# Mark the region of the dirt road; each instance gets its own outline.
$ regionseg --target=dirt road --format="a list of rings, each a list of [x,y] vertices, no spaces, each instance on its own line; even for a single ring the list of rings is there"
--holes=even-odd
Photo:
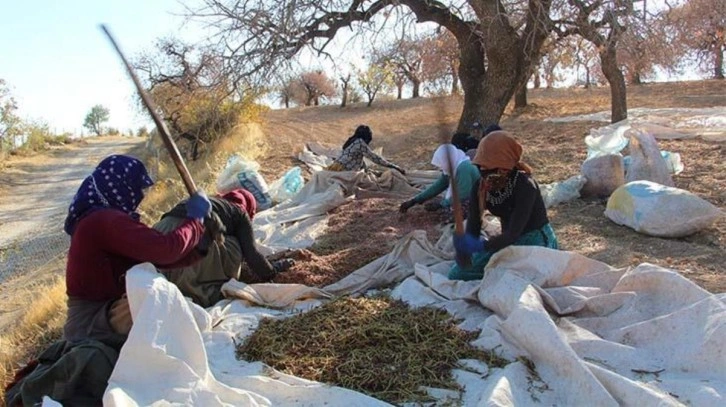
[[[11,166],[0,173],[0,276],[0,284],[8,278],[24,271],[29,272],[63,254],[68,246],[68,237],[62,232],[62,225],[69,203],[81,181],[91,172],[100,159],[110,154],[127,152],[145,141],[141,138],[106,137],[95,139],[89,139],[87,143],[50,151],[46,154],[14,160]]]

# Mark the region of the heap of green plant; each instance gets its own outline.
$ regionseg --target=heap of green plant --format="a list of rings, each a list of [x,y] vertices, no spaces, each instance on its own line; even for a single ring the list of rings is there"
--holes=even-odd
[[[285,319],[265,319],[251,336],[237,348],[237,357],[249,361],[261,361],[283,372],[308,379],[352,389],[392,403],[431,400],[421,387],[460,389],[450,373],[460,359],[480,359],[492,367],[502,367],[509,362],[493,353],[473,347],[470,343],[479,333],[464,331],[458,328],[455,321],[443,310],[425,307],[413,309],[402,302],[383,297],[357,299],[345,297],[330,302],[312,311]]]

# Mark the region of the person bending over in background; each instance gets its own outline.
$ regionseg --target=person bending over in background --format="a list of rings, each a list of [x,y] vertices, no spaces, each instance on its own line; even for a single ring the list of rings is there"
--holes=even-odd
[[[150,262],[158,267],[188,265],[200,260],[205,250],[200,244],[204,231],[202,220],[209,213],[211,204],[201,190],[189,199],[184,210],[184,219],[174,232],[166,235],[142,224],[136,211],[144,196],[144,190],[153,184],[142,162],[132,157],[121,155],[114,155],[103,159],[90,176],[83,181],[70,205],[64,228],[71,238],[66,271],[66,281],[68,300],[67,318],[63,330],[64,339],[70,342],[93,339],[117,348],[124,342],[131,328],[132,322],[126,296],[125,275],[130,268],[141,263]]]
[[[451,205],[452,192],[450,187],[449,160],[450,158],[454,173],[454,179],[457,187],[457,191],[462,200],[462,207],[466,207],[469,201],[470,192],[474,184],[480,177],[479,171],[471,162],[468,156],[462,151],[451,144],[442,144],[436,150],[433,155],[431,163],[441,170],[442,174],[433,184],[413,198],[402,203],[399,209],[401,213],[404,213],[414,205],[426,202],[425,209],[431,211],[436,211],[442,209],[450,211]],[[431,200],[435,197],[444,191],[444,198],[440,200]]]
[[[486,265],[494,253],[510,245],[526,245],[547,247],[557,249],[558,244],[554,231],[549,222],[543,199],[538,184],[531,175],[532,169],[522,161],[522,146],[505,131],[495,131],[488,135],[480,142],[474,162],[479,168],[482,178],[477,181],[471,191],[469,213],[466,228],[466,234],[454,237],[454,245],[458,254],[472,256],[471,267],[463,268],[457,264],[449,271],[449,278],[453,280],[468,280],[481,279]],[[482,224],[481,217],[485,209],[501,219],[502,234],[487,239],[480,239]]]
[[[269,282],[279,273],[288,270],[293,264],[292,259],[283,259],[270,263],[256,248],[251,220],[255,217],[256,209],[256,201],[251,192],[240,188],[219,196],[210,198],[212,209],[212,216],[217,218],[222,226],[223,242],[217,241],[211,242],[207,255],[199,262],[189,266],[176,268],[164,268],[160,270],[167,278],[179,288],[183,295],[191,298],[196,303],[205,308],[213,305],[224,298],[220,287],[230,279],[240,280],[246,283]],[[182,202],[162,216],[161,220],[153,227],[163,233],[172,233],[185,223],[185,202]],[[252,274],[251,279],[242,278],[242,262],[247,263]],[[209,227],[205,234],[207,239],[213,240]]]
[[[372,131],[367,125],[362,125],[357,127],[353,135],[347,139],[342,148],[342,152],[326,170],[331,171],[357,171],[365,169],[364,157],[379,165],[393,169],[405,175],[405,171],[400,167],[386,160],[371,150],[369,145],[372,140]]]
[[[479,142],[476,138],[467,133],[457,132],[452,136],[451,143],[453,145],[457,148],[465,153],[470,160],[474,159]]]

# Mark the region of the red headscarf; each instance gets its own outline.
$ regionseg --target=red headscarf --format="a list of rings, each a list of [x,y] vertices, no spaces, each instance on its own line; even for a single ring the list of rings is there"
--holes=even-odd
[[[241,210],[247,213],[250,219],[253,219],[256,213],[257,204],[255,199],[252,193],[244,189],[240,188],[222,195],[222,198],[233,204],[237,205]]]

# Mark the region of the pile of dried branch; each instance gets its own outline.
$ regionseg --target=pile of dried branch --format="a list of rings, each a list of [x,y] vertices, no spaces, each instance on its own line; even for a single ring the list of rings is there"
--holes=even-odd
[[[458,385],[452,378],[451,371],[460,359],[480,359],[492,367],[501,367],[509,363],[495,354],[472,347],[469,343],[478,333],[460,330],[444,310],[429,308],[410,309],[405,303],[384,297],[371,298],[340,298],[307,313],[281,320],[273,319],[263,320],[257,330],[237,350],[238,358],[251,361],[261,361],[283,372],[304,378],[352,389],[389,402],[425,401],[429,399],[421,386],[456,389]]]

